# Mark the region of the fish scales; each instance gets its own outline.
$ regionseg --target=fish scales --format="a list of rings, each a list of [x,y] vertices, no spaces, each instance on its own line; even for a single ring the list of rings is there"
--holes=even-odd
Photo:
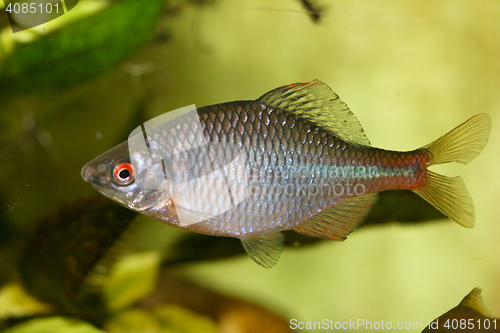
[[[364,220],[377,200],[377,192],[394,189],[406,189],[414,191],[460,225],[474,227],[474,210],[472,201],[460,177],[450,178],[427,170],[430,165],[451,162],[468,163],[480,153],[488,139],[491,121],[487,114],[476,115],[432,143],[413,151],[401,152],[372,147],[356,117],[332,90],[322,82],[313,81],[285,86],[269,92],[254,101],[238,101],[202,107],[142,133],[144,138],[123,143],[91,161],[82,170],[82,177],[104,195],[129,208],[168,224],[206,234],[239,238],[247,252],[255,262],[267,268],[272,267],[278,260],[283,244],[282,230],[290,229],[314,237],[342,240]],[[147,188],[148,181],[159,186]],[[147,149],[137,149],[142,145],[146,142]]]
[[[235,143],[243,154],[249,171],[257,169],[258,173],[249,173],[249,178],[258,180],[257,184],[249,183],[254,191],[233,210],[225,212],[223,216],[188,226],[193,230],[223,236],[237,237],[250,233],[291,227],[299,224],[323,209],[345,198],[367,193],[396,188],[409,188],[416,186],[421,180],[424,170],[421,166],[425,156],[425,151],[421,150],[413,152],[392,152],[370,147],[364,147],[346,143],[318,126],[290,112],[271,107],[255,101],[238,101],[198,108],[198,114],[206,141]],[[186,118],[186,123],[180,126],[179,133],[173,132],[169,134],[180,138],[194,138],[186,132],[192,120]],[[174,150],[161,136],[147,138],[151,144],[162,145],[164,150],[170,153]],[[210,197],[211,188],[202,188],[201,196]],[[200,158],[194,154],[193,159],[192,163]],[[284,132],[289,133],[287,138],[283,136]],[[306,198],[300,197],[301,193],[306,194]],[[155,214],[151,215],[156,218],[163,218]],[[193,142],[188,142],[185,147],[190,146]],[[275,207],[279,203],[281,207]]]

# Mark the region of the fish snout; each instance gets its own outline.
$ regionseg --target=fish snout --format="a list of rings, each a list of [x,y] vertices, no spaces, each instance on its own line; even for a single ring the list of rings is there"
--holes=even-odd
[[[81,173],[81,175],[83,179],[87,182],[92,183],[94,183],[95,179],[95,171],[93,171],[91,166],[87,165],[86,165],[82,168]]]

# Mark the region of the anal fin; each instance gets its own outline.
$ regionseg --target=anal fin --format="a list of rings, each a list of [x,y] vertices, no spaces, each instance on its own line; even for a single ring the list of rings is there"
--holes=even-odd
[[[334,240],[344,240],[347,236],[352,231],[363,222],[375,204],[378,198],[378,193],[371,193],[344,199],[337,204],[330,207],[318,214],[303,222],[294,228],[295,231],[308,236],[323,238]]]
[[[267,232],[254,235],[249,235],[241,237],[240,239],[245,250],[254,261],[265,268],[271,268],[276,264],[280,257],[284,242],[284,235],[280,232]]]

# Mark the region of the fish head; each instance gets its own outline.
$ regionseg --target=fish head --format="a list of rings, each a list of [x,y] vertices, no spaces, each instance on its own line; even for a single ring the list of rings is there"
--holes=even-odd
[[[132,154],[129,153],[129,142],[127,141],[113,148],[90,161],[82,168],[81,173],[82,178],[87,182],[91,183],[94,188],[103,195],[128,208],[135,211],[140,212],[168,201],[172,197],[166,177],[161,171],[162,164],[158,159],[154,159],[146,153],[136,152]]]

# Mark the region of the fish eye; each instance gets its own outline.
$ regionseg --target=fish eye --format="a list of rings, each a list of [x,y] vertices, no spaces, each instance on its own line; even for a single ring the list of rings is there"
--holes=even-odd
[[[129,163],[119,163],[115,168],[113,172],[113,177],[117,184],[120,185],[127,185],[131,184],[134,180],[134,170],[133,166]]]

